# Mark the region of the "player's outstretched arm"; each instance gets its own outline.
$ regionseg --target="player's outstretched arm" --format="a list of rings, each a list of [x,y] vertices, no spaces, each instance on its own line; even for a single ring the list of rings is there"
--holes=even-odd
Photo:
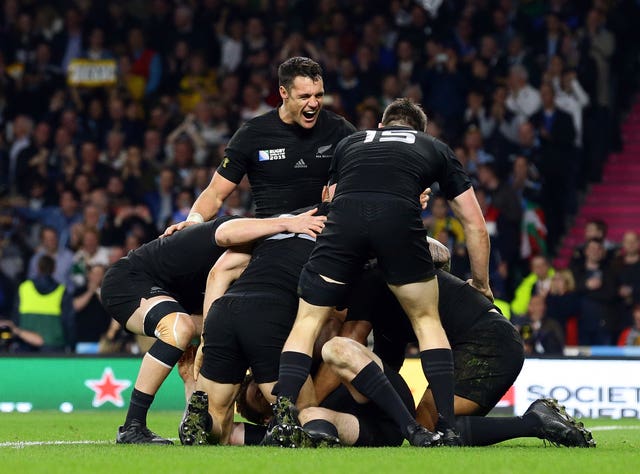
[[[488,272],[490,251],[490,241],[482,211],[476,198],[473,188],[469,188],[449,202],[455,215],[461,222],[463,226],[465,234],[472,275],[471,285],[486,296],[493,301],[493,296],[489,284],[489,276]]]
[[[167,236],[188,226],[211,220],[218,212],[223,202],[230,193],[236,188],[237,184],[223,177],[216,172],[206,189],[200,194],[194,203],[186,220],[182,222],[169,226],[161,236]]]
[[[239,278],[251,259],[251,249],[247,247],[237,247],[228,250],[222,255],[211,269],[208,275],[204,297],[202,327],[204,330],[204,325],[210,308],[214,301],[223,295],[229,287],[233,281]],[[203,358],[202,351],[204,341],[201,336],[201,341],[196,354],[193,369],[194,377],[197,381]]]
[[[315,238],[317,234],[321,232],[324,227],[326,216],[316,216],[317,208],[295,216],[287,216],[274,218],[258,219],[249,218],[245,219],[234,219],[226,222],[218,227],[215,234],[215,238],[216,242],[219,246],[226,247],[246,244],[263,237],[280,233],[290,233],[305,234]]]

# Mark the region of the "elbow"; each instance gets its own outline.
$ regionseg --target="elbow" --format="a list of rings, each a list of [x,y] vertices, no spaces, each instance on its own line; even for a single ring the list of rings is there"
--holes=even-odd
[[[232,237],[231,233],[225,223],[220,226],[216,231],[214,237],[216,244],[221,247],[229,247],[233,245]]]

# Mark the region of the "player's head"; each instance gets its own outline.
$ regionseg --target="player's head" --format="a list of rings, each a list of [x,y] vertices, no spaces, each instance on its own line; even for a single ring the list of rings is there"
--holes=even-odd
[[[282,63],[278,69],[279,91],[283,104],[279,111],[281,120],[289,124],[297,124],[302,127],[309,129],[314,127],[323,104],[324,90],[321,66],[316,62],[306,57],[293,57]]]
[[[444,245],[440,242],[430,237],[427,237],[427,240],[432,258],[435,267],[443,270],[449,272],[451,264],[451,255],[449,249]]]
[[[400,98],[395,100],[387,106],[383,114],[381,125],[384,126],[394,126],[392,125],[408,126],[418,131],[425,132],[427,125],[427,116],[419,105],[407,98]]]
[[[256,384],[251,373],[248,373],[242,383],[236,400],[236,406],[238,413],[251,423],[262,425],[268,423],[273,414],[270,404],[264,397],[257,383]]]

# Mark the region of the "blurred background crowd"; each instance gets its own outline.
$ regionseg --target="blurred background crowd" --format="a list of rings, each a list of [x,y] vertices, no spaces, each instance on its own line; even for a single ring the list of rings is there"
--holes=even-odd
[[[634,228],[619,243],[606,240],[606,217],[586,223],[584,244],[576,248],[568,268],[553,268],[551,261],[589,186],[599,181],[608,155],[622,148],[620,125],[633,102],[640,72],[640,4],[632,0],[447,0],[271,0],[3,1],[0,16],[0,338],[12,351],[41,350],[81,352],[136,350],[136,345],[105,314],[98,297],[104,269],[128,252],[159,235],[169,224],[182,221],[220,162],[228,139],[242,123],[279,105],[277,66],[290,56],[309,56],[324,68],[325,106],[344,116],[360,129],[376,127],[385,106],[396,97],[407,96],[422,104],[429,118],[429,133],[449,143],[471,176],[492,237],[491,284],[500,304],[521,329],[530,353],[561,353],[564,345],[640,344],[640,243]],[[452,249],[454,273],[466,279],[469,270],[462,229],[437,189],[423,218],[430,233]],[[252,215],[250,186],[245,181],[225,202],[220,214]],[[27,321],[45,306],[56,313],[61,324],[49,336],[28,329]],[[106,78],[86,65],[102,65],[114,74]],[[68,73],[76,67],[91,72],[79,80]]]

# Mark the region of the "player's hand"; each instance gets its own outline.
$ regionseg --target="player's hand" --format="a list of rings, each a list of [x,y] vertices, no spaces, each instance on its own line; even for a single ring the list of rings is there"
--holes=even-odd
[[[426,209],[428,203],[430,198],[431,189],[432,188],[428,187],[420,194],[420,204],[422,209]]]
[[[467,280],[468,284],[481,293],[485,296],[492,302],[494,301],[494,297],[490,287],[486,286],[487,287],[476,284],[472,279]]]
[[[325,226],[326,216],[314,216],[319,209],[315,208],[304,213],[291,217],[287,218],[287,222],[285,223],[286,231],[292,233],[301,234],[305,234],[315,238],[317,234],[321,233]]]
[[[160,237],[165,237],[173,234],[174,232],[179,231],[187,227],[192,225],[197,224],[197,222],[191,221],[182,221],[182,222],[169,226]]]
[[[195,380],[197,380],[199,375],[200,370],[202,366],[203,360],[203,348],[204,342],[202,338],[196,352],[194,360],[193,369],[193,375]]]

